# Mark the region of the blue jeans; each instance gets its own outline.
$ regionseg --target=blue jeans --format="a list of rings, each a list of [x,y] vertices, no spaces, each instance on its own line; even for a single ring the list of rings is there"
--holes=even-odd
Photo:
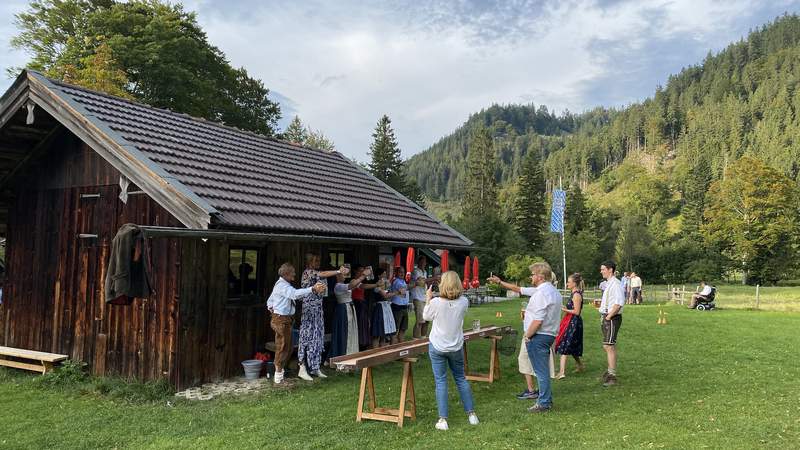
[[[440,352],[435,349],[432,344],[429,344],[429,357],[431,364],[435,382],[435,390],[439,416],[444,418],[448,418],[448,395],[447,366],[449,365],[451,371],[463,405],[465,412],[469,413],[474,411],[474,403],[470,386],[465,377],[463,349],[453,352]]]
[[[536,333],[533,337],[525,346],[537,379],[539,390],[538,404],[543,407],[552,407],[552,395],[549,362],[550,348],[555,340],[554,336]]]

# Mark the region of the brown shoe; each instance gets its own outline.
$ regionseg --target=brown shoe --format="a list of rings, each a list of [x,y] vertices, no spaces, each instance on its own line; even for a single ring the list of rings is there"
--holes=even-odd
[[[577,367],[574,371],[574,373],[581,373],[585,371],[585,364],[581,364],[577,366]]]
[[[605,371],[600,378],[600,380],[603,384],[604,383],[606,382],[609,375],[609,372],[607,371]]]
[[[617,385],[617,379],[615,375],[608,374],[604,383],[603,384],[604,387],[614,386]]]

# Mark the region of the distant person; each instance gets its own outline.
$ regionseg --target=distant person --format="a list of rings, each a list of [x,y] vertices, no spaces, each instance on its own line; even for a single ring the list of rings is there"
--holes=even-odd
[[[622,279],[621,277],[621,282],[625,296],[626,300],[626,304],[629,304],[631,302],[630,295],[630,272],[624,272]]]
[[[422,338],[427,336],[428,329],[428,325],[424,318],[422,313],[426,300],[426,289],[429,284],[437,280],[437,277],[427,277],[427,259],[425,255],[420,255],[417,260],[417,265],[413,271],[411,280],[412,286],[410,291],[413,302],[415,314],[415,323],[412,335],[414,339]]]
[[[376,275],[377,281],[373,289],[372,294],[374,304],[370,326],[371,335],[372,339],[371,348],[377,348],[386,344],[395,336],[397,330],[393,314],[388,300],[390,287],[389,276],[386,268],[380,267]]]
[[[431,285],[426,292],[426,303],[423,310],[424,320],[432,322],[429,340],[429,356],[434,377],[436,397],[439,419],[435,426],[437,430],[448,430],[448,392],[447,369],[449,367],[456,385],[463,408],[471,425],[478,425],[479,421],[474,409],[474,401],[470,385],[466,378],[464,367],[463,330],[464,317],[469,305],[468,299],[462,295],[462,284],[457,272],[449,271],[442,275],[439,287],[439,296],[434,298]]]
[[[603,386],[611,386],[617,384],[616,369],[617,356],[616,345],[618,334],[622,321],[622,314],[625,303],[624,293],[621,286],[621,282],[613,275],[617,264],[610,260],[603,263],[600,267],[600,273],[606,281],[606,285],[603,294],[599,311],[601,315],[601,329],[603,337],[603,348],[607,355],[607,359],[608,367],[602,378]]]
[[[527,410],[532,413],[542,413],[550,411],[552,407],[552,397],[549,360],[551,348],[558,333],[560,317],[561,299],[560,293],[550,282],[553,277],[552,268],[545,262],[539,262],[530,265],[531,281],[535,288],[526,308],[524,322],[524,340],[539,386],[539,395],[536,404]],[[497,276],[491,276],[490,281],[499,283],[504,287],[511,289],[512,284],[502,282]]]
[[[642,281],[636,272],[631,272],[630,287],[630,295],[632,304],[642,304]]]
[[[582,372],[585,368],[585,366],[581,359],[583,347],[583,323],[581,315],[583,304],[583,299],[584,283],[580,273],[574,273],[567,278],[567,288],[571,290],[571,297],[566,306],[561,308],[565,314],[561,321],[559,332],[555,342],[555,352],[561,355],[560,360],[560,367],[557,379],[561,379],[565,378],[565,370],[568,355],[573,357],[578,365],[574,373]]]
[[[712,293],[712,287],[704,282],[706,281],[700,281],[700,288],[699,292],[693,294],[690,303],[689,308],[693,309],[696,307],[699,300],[707,300],[709,295]]]
[[[396,327],[396,334],[392,339],[392,344],[400,342],[404,342],[406,333],[408,326],[408,311],[409,297],[408,286],[404,279],[405,271],[402,267],[395,267],[395,279],[392,280],[390,289],[391,303],[391,308]]]
[[[271,315],[270,325],[275,334],[275,358],[274,362],[275,368],[274,383],[279,384],[283,382],[284,376],[284,367],[292,350],[292,325],[294,317],[296,301],[312,293],[320,294],[327,288],[323,282],[318,282],[308,288],[296,289],[290,284],[295,280],[296,274],[295,268],[288,262],[281,265],[278,271],[279,277],[267,301],[267,308]]]

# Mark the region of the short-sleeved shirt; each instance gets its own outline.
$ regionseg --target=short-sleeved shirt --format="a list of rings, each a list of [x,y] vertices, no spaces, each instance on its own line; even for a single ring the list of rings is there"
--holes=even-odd
[[[642,286],[642,281],[640,277],[636,276],[630,279],[630,287],[633,288],[641,288]]]
[[[524,326],[524,332],[527,332],[530,325],[534,320],[538,320],[542,321],[541,327],[537,330],[537,334],[541,334],[557,336],[559,327],[562,302],[561,296],[557,289],[549,282],[544,282],[534,288],[529,287],[525,288],[521,288],[521,294],[531,296],[525,311]]]
[[[622,311],[625,304],[625,295],[620,280],[615,277],[612,277],[607,280],[605,290],[604,290],[599,310],[601,314],[607,314],[610,308],[615,304],[620,306],[618,314],[622,314]]]
[[[412,299],[425,301],[426,297],[426,287],[421,287],[416,285],[416,281],[420,278],[425,279],[427,278],[427,273],[423,270],[417,266],[412,273],[411,278],[411,282],[414,287],[410,291]]]
[[[409,293],[407,289],[407,284],[403,279],[398,277],[399,278],[395,278],[391,285],[391,291],[398,291],[401,289],[406,289],[405,295],[396,295],[391,298],[391,303],[400,306],[404,306],[409,304]]]
[[[699,295],[706,296],[710,295],[712,291],[712,289],[710,285],[705,285],[699,294]]]

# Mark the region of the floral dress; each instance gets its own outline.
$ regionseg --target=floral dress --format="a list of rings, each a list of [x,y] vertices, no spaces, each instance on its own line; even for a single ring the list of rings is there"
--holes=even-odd
[[[562,355],[582,356],[583,344],[583,322],[581,316],[568,313],[562,318],[555,344],[556,352]],[[573,296],[575,294],[579,295],[581,305],[583,305],[583,295],[582,291],[573,291]],[[567,304],[566,308],[571,310],[574,309],[574,303],[571,297]]]
[[[319,370],[324,346],[323,296],[313,292],[303,299],[301,317],[301,322],[299,331],[298,360],[299,364],[305,364],[308,371],[313,373]],[[302,288],[314,286],[321,279],[317,270],[307,269],[302,273],[301,284]]]

